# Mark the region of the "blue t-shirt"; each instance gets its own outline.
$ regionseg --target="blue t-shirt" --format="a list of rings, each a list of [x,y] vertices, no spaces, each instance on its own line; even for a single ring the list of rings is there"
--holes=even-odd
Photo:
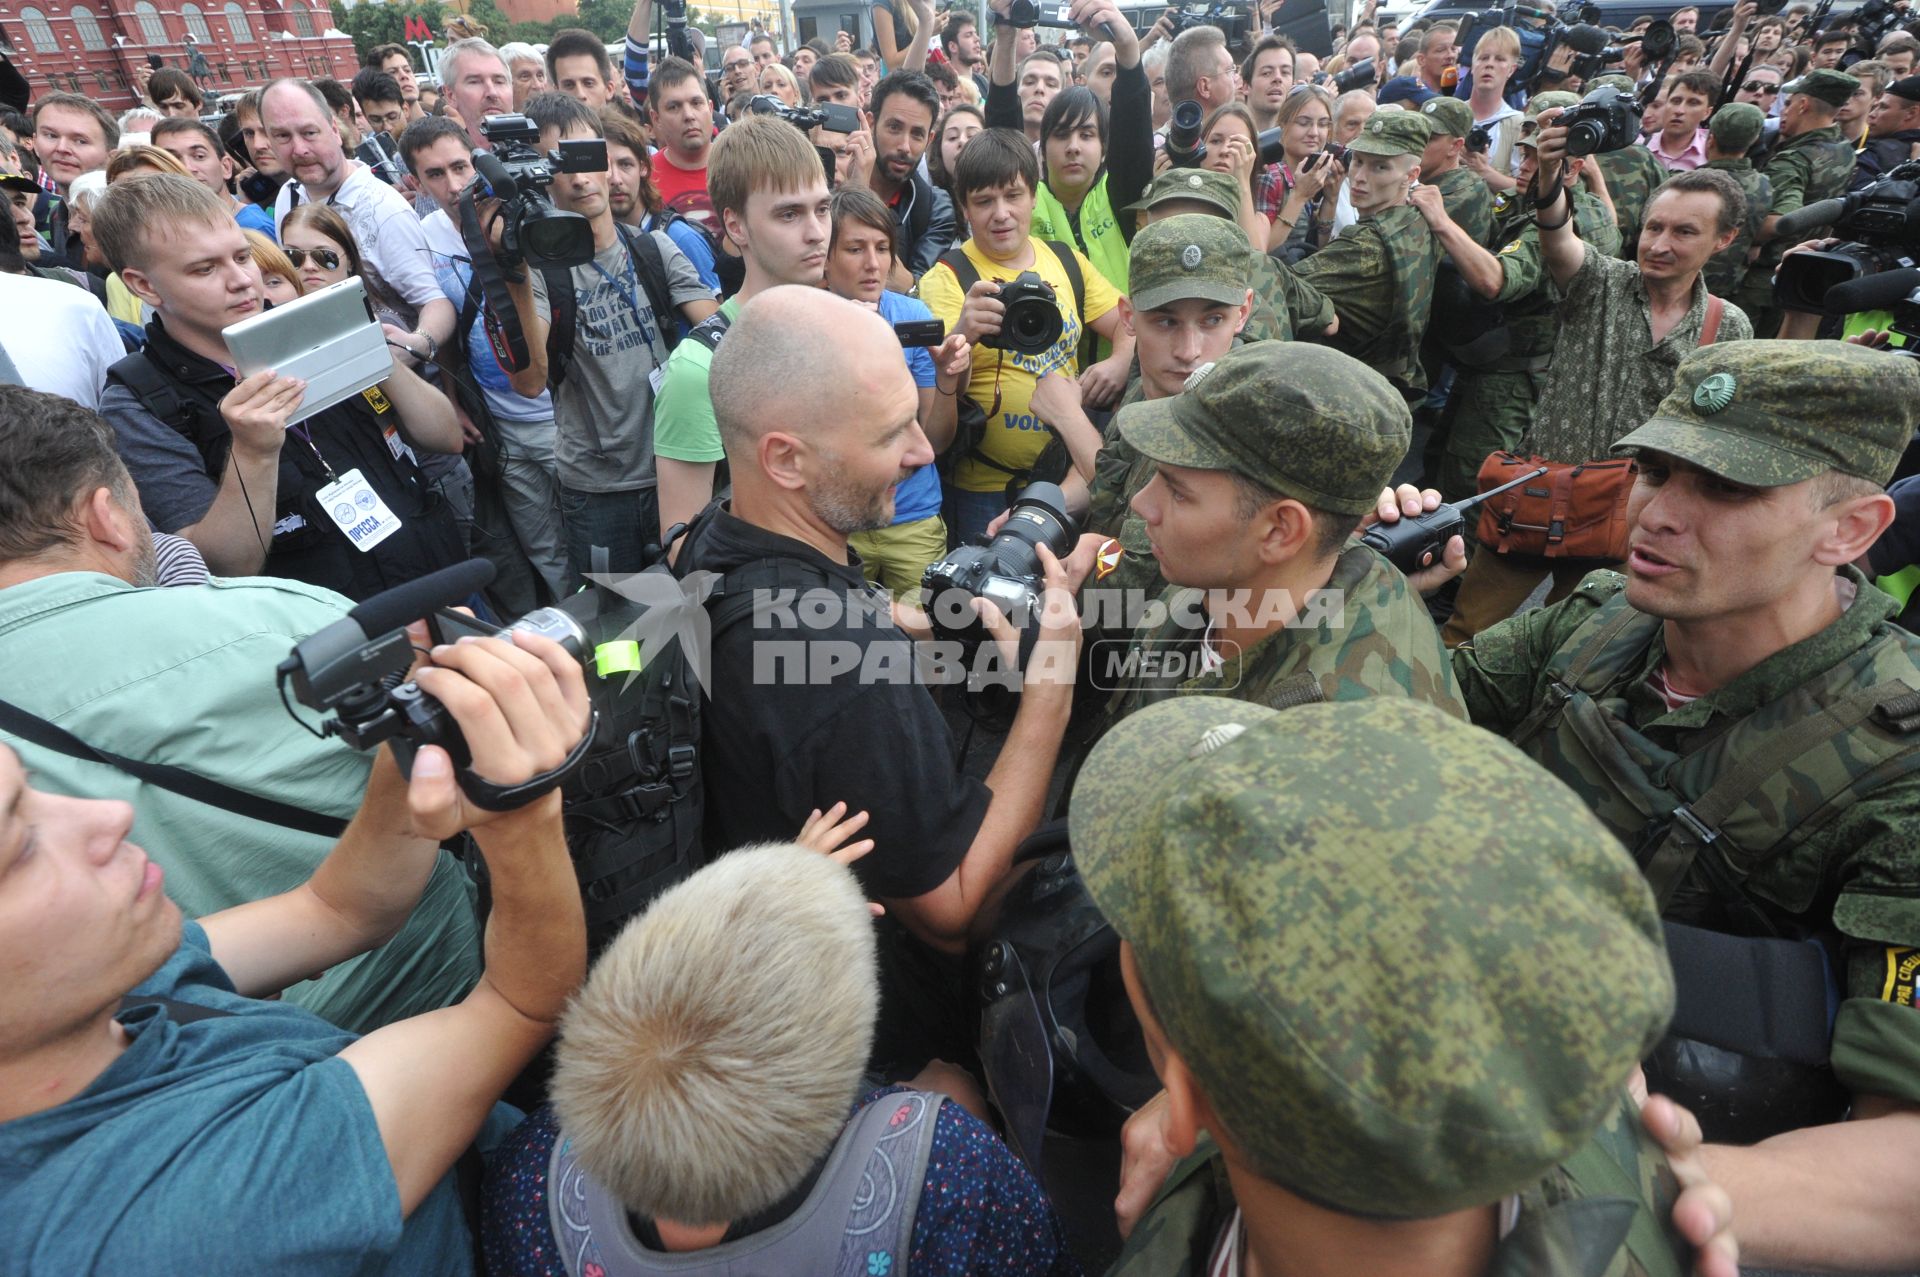
[[[682,218],[675,218],[667,228],[667,235],[693,265],[702,283],[717,294],[721,287],[717,273],[715,254],[711,243],[703,232]],[[655,218],[649,214],[642,222],[640,229],[647,232],[655,229]],[[683,335],[689,326],[682,321],[681,327]]]
[[[896,489],[894,525],[926,519],[941,513],[942,495],[936,465],[929,464],[920,468]],[[890,324],[935,318],[927,306],[916,298],[887,290],[882,293],[878,308],[879,316]],[[936,371],[929,349],[916,347],[905,350],[907,364],[917,386],[923,389],[935,387]]]
[[[466,337],[468,369],[494,417],[515,422],[552,420],[554,413],[550,392],[544,390],[534,399],[522,396],[512,388],[509,375],[487,336],[484,316],[477,314]],[[421,223],[432,270],[443,293],[459,312],[472,282],[471,258],[452,221],[442,210]]]
[[[1081,1266],[1068,1249],[1062,1225],[1043,1189],[1029,1170],[989,1128],[956,1103],[947,1102],[939,1110],[922,1189],[911,1232],[908,1271],[916,1277],[1079,1277]],[[551,1226],[547,1196],[547,1174],[559,1126],[550,1106],[535,1110],[488,1159],[482,1207],[482,1250],[493,1277],[567,1277]],[[855,1105],[852,1115],[906,1088],[890,1086],[871,1093]],[[728,1115],[716,1111],[712,1120],[723,1123]]]
[[[235,221],[244,229],[260,231],[270,239],[278,242],[272,214],[256,205],[244,203],[235,211]]]
[[[289,1003],[241,997],[212,957],[203,928],[188,921],[179,949],[131,995],[161,997],[221,1013],[182,1024],[164,1007],[139,1007],[120,1014],[130,1040],[125,1050],[82,1094],[52,1109],[0,1124],[0,1218],[6,1219],[5,1268],[13,1273],[244,1273],[463,1275],[473,1272],[470,1242],[451,1174],[403,1221],[395,1180],[367,1096],[352,1068],[336,1055],[354,1036]]]

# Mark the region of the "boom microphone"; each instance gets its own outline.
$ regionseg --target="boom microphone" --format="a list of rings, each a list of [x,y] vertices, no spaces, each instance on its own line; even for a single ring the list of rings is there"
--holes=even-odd
[[[1881,272],[1833,286],[1827,291],[1824,301],[1829,314],[1846,314],[1891,308],[1911,295],[1920,285],[1920,268],[1906,268]]]
[[[1561,42],[1583,55],[1596,55],[1602,53],[1608,46],[1609,41],[1608,32],[1597,26],[1584,23],[1569,27],[1561,36]]]
[[[370,597],[351,610],[347,616],[369,638],[402,628],[411,622],[422,619],[440,608],[461,603],[494,580],[495,568],[489,559],[475,558],[439,570]]]
[[[1819,201],[1779,217],[1774,235],[1776,239],[1803,234],[1836,221],[1844,211],[1846,201],[1844,197]]]

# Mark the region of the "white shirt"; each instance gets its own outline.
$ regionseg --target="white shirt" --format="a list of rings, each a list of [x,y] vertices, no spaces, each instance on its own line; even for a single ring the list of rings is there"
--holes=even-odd
[[[376,177],[371,169],[358,161],[348,160],[349,174],[328,202],[348,221],[363,259],[392,292],[416,310],[427,304],[444,298],[433,271],[421,223],[405,196]],[[301,184],[294,180],[283,185],[276,198],[273,214],[277,235],[294,204],[312,199]]]
[[[63,396],[89,409],[96,409],[109,367],[124,356],[125,350],[113,320],[88,290],[61,282],[25,275],[0,274],[0,341],[26,387]]]

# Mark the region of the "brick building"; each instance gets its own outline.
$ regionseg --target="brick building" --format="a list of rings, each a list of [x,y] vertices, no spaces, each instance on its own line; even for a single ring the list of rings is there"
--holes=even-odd
[[[358,65],[351,39],[334,31],[327,0],[17,0],[0,0],[0,26],[13,46],[12,59],[38,94],[55,90],[77,92],[94,98],[116,113],[137,103],[133,70],[155,54],[167,65],[190,71],[190,49],[196,47],[207,64],[201,87],[210,95],[252,87],[285,75],[350,79]]]

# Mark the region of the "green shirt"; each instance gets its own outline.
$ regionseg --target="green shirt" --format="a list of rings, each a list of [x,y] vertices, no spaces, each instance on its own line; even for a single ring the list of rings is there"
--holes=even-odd
[[[4,699],[65,729],[91,746],[132,758],[180,767],[235,788],[343,820],[353,815],[364,796],[373,756],[313,735],[287,714],[277,692],[273,670],[297,641],[346,615],[351,601],[324,589],[281,579],[250,578],[163,589],[138,589],[105,574],[68,571],[0,589],[0,667],[10,671]],[[165,889],[190,919],[292,889],[304,883],[332,847],[332,840],[230,813],[135,779],[115,768],[30,745],[0,733],[34,773],[36,786],[62,794],[129,801],[136,812],[130,837],[165,870]],[[479,933],[467,874],[443,851],[414,912],[393,941],[286,991],[287,999],[355,1032],[439,1008],[463,997],[480,973]]]
[[[725,459],[708,386],[713,351],[697,338],[680,340],[664,367],[664,376],[657,394],[654,425],[654,455],[691,463],[712,463]],[[724,302],[718,312],[729,324],[737,319],[741,305],[738,295]]]

